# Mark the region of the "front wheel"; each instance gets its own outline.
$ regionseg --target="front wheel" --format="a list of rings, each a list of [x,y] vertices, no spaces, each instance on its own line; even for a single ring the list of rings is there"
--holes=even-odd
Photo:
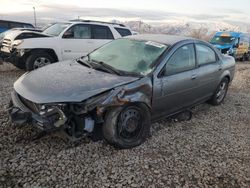
[[[149,135],[150,132],[151,116],[150,112],[147,106],[143,104],[137,104],[135,105],[131,105],[123,107],[117,107],[112,109],[106,113],[105,120],[103,127],[103,136],[107,142],[116,147],[123,149],[131,148],[139,145],[143,143]]]
[[[228,89],[229,83],[229,79],[227,78],[223,78],[216,90],[216,91],[212,97],[210,101],[211,104],[214,105],[220,105],[222,103],[226,96]]]
[[[48,53],[46,52],[35,52],[33,53],[27,58],[26,63],[26,70],[29,71],[45,66],[55,62],[54,58]]]

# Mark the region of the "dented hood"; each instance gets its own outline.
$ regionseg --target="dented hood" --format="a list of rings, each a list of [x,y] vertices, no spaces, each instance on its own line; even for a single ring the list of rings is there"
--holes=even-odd
[[[34,31],[22,30],[12,30],[5,32],[5,34],[4,38],[11,40],[12,43],[15,40],[20,39],[37,38],[50,37],[50,36],[43,33]]]
[[[121,85],[137,80],[139,78],[133,77],[126,77],[108,73],[89,68],[74,61],[66,61],[64,62],[54,63],[54,64],[43,67],[25,74],[18,79],[14,84],[14,88],[17,93],[23,97],[33,102],[38,103],[79,102],[88,98]]]

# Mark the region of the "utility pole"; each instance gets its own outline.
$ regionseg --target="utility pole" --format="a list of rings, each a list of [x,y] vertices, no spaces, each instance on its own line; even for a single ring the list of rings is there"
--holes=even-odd
[[[36,18],[36,12],[35,7],[33,7],[34,13],[34,23],[35,27],[37,27]]]

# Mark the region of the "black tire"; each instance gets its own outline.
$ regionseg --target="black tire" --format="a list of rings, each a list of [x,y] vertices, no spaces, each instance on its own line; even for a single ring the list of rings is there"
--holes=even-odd
[[[127,106],[113,108],[106,113],[105,117],[105,121],[103,125],[103,135],[106,141],[110,144],[116,147],[121,149],[125,149],[132,148],[139,145],[143,143],[149,135],[150,131],[151,118],[151,114],[147,106],[143,104],[135,104]]]
[[[45,61],[45,63],[50,64],[55,62],[55,60],[49,53],[41,51],[36,51],[34,52],[30,55],[27,57],[26,62],[26,70],[29,71],[42,67],[43,66],[38,66],[34,63],[40,59],[46,60]]]
[[[215,106],[220,105],[224,100],[227,94],[229,83],[229,79],[225,77],[225,79],[224,77],[218,86],[215,92],[210,101],[211,104]],[[224,87],[223,91],[222,88],[222,87]]]
[[[25,64],[20,62],[16,62],[18,63],[14,63],[13,65],[22,70],[25,70]]]

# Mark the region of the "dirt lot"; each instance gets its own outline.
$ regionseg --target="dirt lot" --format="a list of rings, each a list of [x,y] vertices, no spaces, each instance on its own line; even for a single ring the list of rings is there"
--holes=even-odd
[[[188,122],[161,121],[152,125],[152,137],[148,139],[146,143],[136,148],[129,150],[117,150],[102,141],[95,143],[85,138],[80,145],[74,146],[66,141],[57,134],[50,135],[35,141],[31,140],[34,130],[28,126],[17,128],[10,124],[6,111],[13,83],[23,72],[4,65],[5,71],[0,71],[0,187],[14,186],[19,187],[66,187],[70,186],[77,187],[170,187],[250,187],[250,62],[246,63],[238,63],[236,76],[223,105],[217,107],[213,107],[207,104],[201,105],[193,110],[193,119]]]

